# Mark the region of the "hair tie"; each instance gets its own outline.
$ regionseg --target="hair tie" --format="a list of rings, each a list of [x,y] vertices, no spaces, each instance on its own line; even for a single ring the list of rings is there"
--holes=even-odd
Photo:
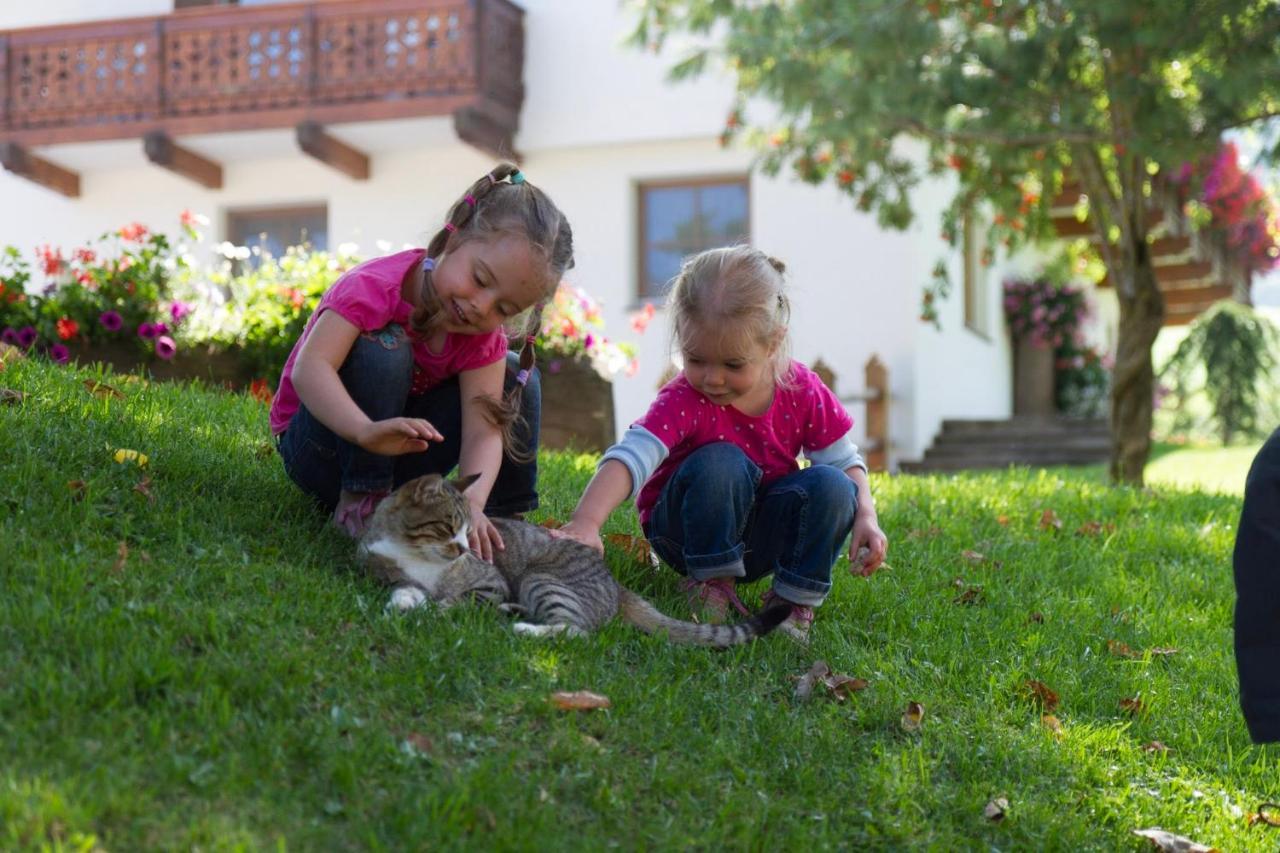
[[[457,231],[457,227],[451,222],[446,222],[444,226],[445,230],[451,233],[455,233]]]
[[[526,385],[530,375],[530,371],[527,369],[521,369],[516,375],[515,379],[516,383],[522,387]]]
[[[491,172],[486,175],[489,181],[491,186],[495,186],[498,180]]]
[[[518,170],[515,170],[509,177],[510,182],[513,184],[519,184],[525,181],[524,175]]]
[[[435,266],[435,262],[433,258],[429,257],[425,257],[422,264],[425,271],[433,271]]]
[[[527,335],[525,339],[526,343],[531,344],[531,345],[536,343],[536,335],[532,334]]]
[[[465,195],[464,199],[467,204],[474,209],[477,204],[477,199],[471,194],[469,193]]]

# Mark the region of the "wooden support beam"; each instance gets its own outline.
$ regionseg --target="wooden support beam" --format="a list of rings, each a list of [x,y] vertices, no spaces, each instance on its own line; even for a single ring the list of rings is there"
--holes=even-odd
[[[26,147],[13,143],[0,143],[0,162],[6,170],[70,198],[80,197],[80,178],[79,174],[42,158],[30,152]]]
[[[1224,299],[1230,299],[1233,295],[1232,285],[1220,284],[1213,285],[1172,288],[1162,288],[1162,294],[1166,307],[1196,306],[1200,307]]]
[[[163,131],[158,130],[147,133],[144,138],[144,147],[147,158],[153,163],[174,172],[179,175],[211,189],[220,189],[223,184],[223,173],[221,165],[179,145]]]
[[[506,160],[519,164],[522,159],[513,146],[513,128],[505,126],[480,109],[473,107],[464,107],[453,112],[455,132],[461,140],[486,153],[500,160]]]
[[[301,150],[323,163],[357,180],[367,180],[370,176],[370,159],[368,155],[329,134],[322,125],[314,121],[303,121],[296,126],[295,131],[298,144]]]

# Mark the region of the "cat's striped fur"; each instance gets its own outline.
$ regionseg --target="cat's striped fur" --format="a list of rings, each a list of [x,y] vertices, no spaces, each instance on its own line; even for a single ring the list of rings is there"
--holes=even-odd
[[[390,606],[407,609],[431,600],[444,607],[477,597],[524,616],[514,627],[518,632],[536,635],[555,633],[584,634],[595,630],[615,615],[649,633],[665,632],[673,642],[719,647],[733,646],[770,632],[790,615],[790,606],[780,603],[736,625],[706,625],[669,618],[640,596],[620,585],[612,576],[602,557],[590,548],[568,538],[557,538],[541,527],[512,519],[493,518],[506,548],[494,554],[494,564],[484,562],[466,549],[471,517],[469,505],[462,493],[476,478],[463,478],[455,483],[436,475],[427,475],[406,483],[377,507],[357,548],[358,560],[373,577],[394,587]]]

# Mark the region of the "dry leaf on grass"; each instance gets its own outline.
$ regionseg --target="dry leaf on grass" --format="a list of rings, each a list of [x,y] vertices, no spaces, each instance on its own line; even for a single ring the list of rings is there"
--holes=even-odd
[[[87,483],[82,480],[71,480],[65,484],[73,500],[77,502],[84,500],[87,495]]]
[[[87,379],[82,382],[87,391],[94,396],[103,399],[113,398],[120,399],[124,399],[124,394],[114,387],[109,384],[90,379]]]
[[[1137,715],[1142,713],[1145,709],[1145,705],[1139,696],[1124,698],[1120,700],[1119,706],[1121,710],[1132,715]]]
[[[1052,509],[1046,508],[1042,513],[1039,523],[1040,528],[1046,530],[1061,530],[1063,523]]]
[[[1109,522],[1105,523],[1097,521],[1089,521],[1076,530],[1076,534],[1082,536],[1095,537],[1105,533],[1112,533],[1115,529],[1115,524]]]
[[[120,541],[117,547],[117,558],[113,566],[112,571],[118,573],[124,569],[128,559],[129,551],[128,544],[124,541]]]
[[[1029,614],[1027,621],[1028,623],[1043,624],[1045,620],[1044,615],[1037,611]]]
[[[1035,680],[1027,680],[1022,686],[1023,695],[1042,707],[1044,713],[1052,712],[1058,705],[1060,700],[1058,694],[1041,681]]]
[[[1008,526],[1010,522],[1010,517],[1006,515],[1002,514],[996,517],[996,521],[999,525],[1004,526]]]
[[[1166,853],[1218,853],[1217,849],[1204,845],[1185,837],[1157,828],[1132,831],[1135,835],[1146,838],[1151,841],[1155,848]]]
[[[144,468],[148,465],[149,459],[147,455],[136,450],[123,448],[116,450],[113,456],[114,461],[119,464],[124,464],[131,461],[136,463],[140,468]]]
[[[1154,657],[1165,656],[1170,656],[1178,653],[1178,649],[1170,647],[1155,647],[1147,650],[1147,653]]]
[[[7,404],[15,404],[23,402],[26,396],[24,392],[5,388],[0,390],[0,403]]]
[[[548,517],[539,522],[539,526],[548,529],[557,529],[562,526],[562,522],[553,517]]]
[[[1168,746],[1157,740],[1150,741],[1142,746],[1143,751],[1148,752],[1168,753],[1170,749]]]
[[[1116,657],[1127,658],[1135,658],[1141,656],[1129,646],[1122,642],[1114,640],[1107,640],[1107,648],[1110,654]]]
[[[981,586],[969,586],[954,599],[953,603],[972,606],[979,605],[984,603],[984,594]]]
[[[988,820],[994,822],[1001,822],[1006,816],[1009,806],[1008,798],[1000,797],[992,800],[987,803],[984,809],[984,817]]]
[[[825,661],[819,660],[814,663],[808,672],[801,676],[791,676],[797,683],[794,695],[797,700],[804,701],[811,698],[814,687],[821,685],[839,702],[868,687],[870,683],[864,679],[833,673]]]
[[[569,692],[564,691],[552,693],[549,699],[553,706],[561,710],[572,710],[581,711],[611,708],[611,702],[606,696],[589,691],[582,690]]]
[[[628,534],[615,534],[607,534],[603,540],[622,551],[637,562],[657,568],[659,564],[658,559],[646,539]]]
[[[431,738],[419,732],[411,732],[406,737],[404,743],[420,754],[425,755],[430,755],[434,753],[435,749],[435,745]]]
[[[982,563],[986,558],[985,554],[972,550],[964,550],[960,553],[962,558],[972,563]]]
[[[150,489],[152,479],[148,476],[144,476],[142,480],[133,487],[133,491],[146,498],[148,502],[154,502],[155,498]]]
[[[909,701],[903,714],[901,720],[901,725],[904,730],[912,733],[920,731],[922,725],[924,713],[924,707],[921,703],[914,701]]]
[[[1260,823],[1269,827],[1280,827],[1280,804],[1272,803],[1263,803],[1258,806],[1258,811],[1248,813],[1246,817],[1247,826],[1251,827]]]
[[[1049,714],[1043,714],[1041,718],[1042,724],[1051,731],[1056,734],[1063,734],[1063,728],[1060,720],[1055,715]]]

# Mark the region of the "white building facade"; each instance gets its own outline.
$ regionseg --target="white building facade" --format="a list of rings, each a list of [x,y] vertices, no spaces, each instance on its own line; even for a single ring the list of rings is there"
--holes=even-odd
[[[1011,356],[1000,308],[999,282],[1014,271],[1006,260],[986,268],[967,262],[939,238],[939,213],[949,196],[943,182],[924,182],[915,198],[916,223],[905,232],[884,231],[832,186],[812,187],[782,175],[772,179],[752,171],[752,153],[718,144],[732,100],[732,81],[711,74],[692,83],[671,84],[664,76],[673,59],[622,46],[631,21],[624,8],[601,0],[528,0],[522,3],[524,33],[523,102],[514,143],[527,177],[550,193],[574,225],[577,264],[567,279],[601,302],[611,337],[638,345],[639,372],[614,378],[615,419],[620,431],[644,411],[669,363],[667,322],[661,309],[643,337],[633,333],[628,319],[648,299],[644,277],[670,271],[673,251],[659,251],[663,234],[690,199],[744,234],[750,243],[786,261],[792,288],[792,353],[808,364],[820,359],[836,371],[836,388],[861,426],[863,365],[875,354],[890,374],[888,467],[921,457],[945,417],[1002,418],[1011,414]],[[281,209],[320,211],[329,247],[354,241],[363,257],[378,253],[377,242],[420,245],[437,229],[446,208],[468,184],[490,168],[496,156],[460,139],[449,115],[326,123],[325,131],[369,156],[369,178],[357,180],[299,151],[293,127],[196,133],[175,138],[178,144],[222,165],[222,187],[212,190],[148,161],[140,137],[32,145],[30,151],[81,176],[79,197],[66,197],[10,172],[0,172],[0,245],[14,245],[30,258],[39,244],[73,246],[130,221],[173,232],[179,212],[186,208],[211,217],[207,248],[234,235],[234,224],[257,212]],[[108,7],[94,1],[48,0],[40,5],[0,5],[0,39],[19,29],[102,19]],[[941,331],[919,320],[921,291],[939,258],[949,264],[954,294],[940,306]],[[113,18],[176,15],[172,0],[119,0],[109,7]],[[324,1],[281,6],[303,16]]]

